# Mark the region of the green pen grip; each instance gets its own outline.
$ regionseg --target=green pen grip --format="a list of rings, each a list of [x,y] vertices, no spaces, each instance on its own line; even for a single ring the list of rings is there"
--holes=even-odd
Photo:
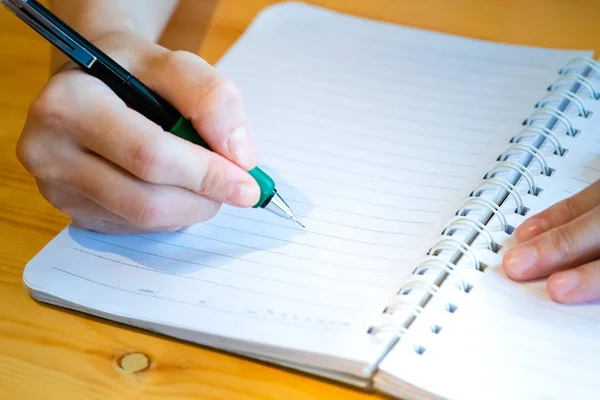
[[[254,208],[265,207],[275,192],[275,181],[259,168],[257,167],[247,172],[255,179],[261,190],[259,201],[252,207]],[[169,132],[183,139],[203,147],[210,150],[208,145],[195,130],[191,122],[183,117],[181,117]]]

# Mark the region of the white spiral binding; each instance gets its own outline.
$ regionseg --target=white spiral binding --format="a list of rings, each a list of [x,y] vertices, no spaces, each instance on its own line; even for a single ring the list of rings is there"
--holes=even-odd
[[[502,226],[503,231],[507,232],[509,228],[508,221],[506,215],[500,206],[488,199],[476,197],[468,197],[463,203],[458,210],[457,215],[467,215],[463,212],[468,212],[473,208],[468,208],[468,206],[473,205],[477,205],[492,212],[500,221]]]
[[[487,248],[495,253],[499,249],[499,245],[495,242],[491,233],[489,229],[483,224],[479,221],[466,217],[455,217],[446,226],[442,233],[443,235],[447,235],[452,236],[452,230],[460,227],[473,229],[477,231],[478,233],[484,237],[487,244]]]
[[[543,135],[553,146],[555,150],[555,154],[562,156],[564,155],[566,150],[564,149],[555,133],[546,127],[542,126],[527,126],[510,140],[511,143],[519,143],[522,138],[535,136],[526,134],[530,132],[536,135]]]
[[[564,67],[559,70],[559,74],[563,75],[564,74],[568,73],[575,68],[580,67],[587,67],[594,71],[600,78],[600,65],[598,62],[586,57],[575,57],[568,62]]]
[[[538,121],[545,121],[550,118],[554,117],[564,125],[567,131],[570,136],[574,136],[577,134],[577,130],[573,126],[571,118],[563,112],[555,109],[545,108],[540,108],[535,110],[525,122],[525,125],[531,125]]]
[[[542,146],[549,142],[553,147],[556,155],[563,156],[566,150],[562,145],[554,128],[560,124],[565,127],[567,135],[574,136],[578,133],[571,118],[564,112],[552,106],[553,98],[574,105],[582,117],[590,116],[579,93],[584,90],[594,99],[600,99],[600,95],[593,82],[577,69],[600,76],[600,63],[586,58],[574,58],[559,71],[560,76],[549,88],[550,93],[538,102],[534,111],[524,122],[525,128],[511,139],[506,149],[498,158],[498,162],[490,169],[482,180],[460,206],[455,216],[445,226],[440,237],[427,252],[423,259],[412,272],[414,276],[402,284],[393,299],[384,310],[382,316],[386,316],[387,321],[370,327],[368,333],[374,335],[385,333],[392,334],[392,340],[386,348],[388,352],[400,337],[404,336],[414,320],[423,317],[424,306],[431,298],[443,295],[447,276],[454,276],[458,281],[458,289],[468,294],[473,286],[465,280],[460,270],[466,268],[484,272],[483,266],[468,242],[455,237],[456,228],[467,228],[476,233],[476,237],[484,237],[488,250],[497,251],[498,247],[489,227],[478,219],[469,216],[476,210],[488,211],[492,217],[497,217],[504,232],[511,234],[506,213],[501,205],[480,195],[491,187],[503,190],[515,200],[517,206],[516,213],[522,213],[525,207],[523,198],[517,187],[519,182],[523,179],[527,184],[529,195],[537,195],[539,191],[532,169],[508,157],[529,154],[532,162],[538,163],[542,174],[550,175],[552,170],[546,157],[539,148],[527,143],[522,143],[522,139],[535,136],[545,138]],[[519,178],[516,185],[497,176],[500,172],[517,173]],[[402,310],[407,310],[406,320],[399,326],[397,318],[391,318],[393,314],[397,314]],[[580,92],[576,93],[563,89],[567,82],[579,84]],[[456,262],[449,261],[443,255],[450,251],[461,256]],[[415,296],[409,295],[416,289],[426,297],[424,304],[422,298],[415,302]],[[428,271],[439,271],[435,279],[428,281],[424,280]],[[551,129],[543,125],[553,117],[556,123]],[[446,303],[446,309],[451,312],[456,308],[450,303]],[[425,350],[420,346],[413,346],[420,355]],[[432,332],[437,333],[440,327],[433,325],[438,328]]]
[[[515,161],[509,160],[505,160],[497,163],[485,176],[485,178],[493,178],[495,174],[503,171],[513,172],[515,171],[521,174],[523,178],[527,181],[529,187],[528,192],[529,194],[536,195],[538,192],[533,175],[526,167],[519,163]]]
[[[579,73],[570,72],[563,75],[556,80],[553,84],[548,87],[548,90],[551,91],[563,86],[571,85],[576,82],[586,89],[590,96],[590,98],[596,99],[600,99],[600,94],[591,80]]]
[[[475,254],[471,246],[460,240],[453,237],[448,237],[446,236],[438,240],[430,249],[427,255],[437,255],[437,251],[452,250],[457,251],[468,257],[473,268],[477,270],[481,270],[481,265],[480,261]]]
[[[457,278],[459,283],[459,288],[464,292],[468,292],[470,286],[464,279],[462,275],[458,269],[456,269],[456,265],[448,261],[436,256],[426,256],[412,273],[416,275],[420,275],[426,272],[431,269],[438,269],[442,270],[449,275],[451,275]]]
[[[481,196],[486,189],[486,187],[495,186],[501,189],[505,189],[514,200],[517,206],[516,209],[518,214],[522,214],[525,208],[523,198],[516,187],[511,183],[503,179],[497,178],[491,178],[482,180],[472,193],[472,196],[477,197]]]
[[[573,104],[577,107],[578,111],[578,115],[584,117],[588,117],[589,113],[585,106],[581,97],[567,90],[554,88],[550,90],[548,94],[541,99],[536,105],[537,108],[542,108],[549,104],[550,102],[558,100],[561,101],[564,99],[570,100],[571,104]]]
[[[551,172],[547,159],[541,151],[535,147],[529,144],[517,143],[512,143],[507,146],[505,151],[499,156],[499,161],[506,161],[510,156],[516,154],[514,153],[521,154],[526,152],[532,155],[533,157],[538,163],[543,173],[549,176]]]

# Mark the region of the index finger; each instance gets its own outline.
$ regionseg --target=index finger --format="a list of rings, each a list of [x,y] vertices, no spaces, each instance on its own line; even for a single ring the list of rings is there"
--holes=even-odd
[[[600,179],[594,183],[576,194],[555,204],[542,212],[531,217],[522,223],[515,231],[515,236],[518,242],[524,242],[549,230],[564,224],[576,218],[600,204]]]

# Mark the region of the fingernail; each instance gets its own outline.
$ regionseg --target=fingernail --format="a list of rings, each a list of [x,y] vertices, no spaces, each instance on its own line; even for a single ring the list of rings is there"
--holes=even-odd
[[[524,247],[517,247],[510,250],[505,254],[503,262],[504,266],[510,273],[513,277],[520,277],[524,275],[534,267],[538,260],[537,250],[531,246],[526,246]]]
[[[542,219],[530,218],[522,223],[518,228],[515,236],[518,242],[524,242],[530,239],[539,235],[547,230],[547,226],[546,222]]]
[[[562,297],[566,295],[578,286],[580,278],[578,272],[574,271],[564,271],[566,272],[556,273],[552,280],[552,292]]]
[[[227,146],[231,159],[240,166],[248,170],[252,169],[256,165],[257,159],[257,152],[253,141],[249,134],[245,125],[242,125],[235,129],[228,139]]]
[[[226,202],[232,205],[243,207],[249,207],[253,206],[257,203],[260,196],[260,187],[254,182],[249,183],[241,183],[236,185],[228,197]]]

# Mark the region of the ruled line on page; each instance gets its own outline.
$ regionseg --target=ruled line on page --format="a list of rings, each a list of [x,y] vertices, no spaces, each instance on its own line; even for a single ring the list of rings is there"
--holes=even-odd
[[[325,196],[328,198],[337,198],[359,203],[397,210],[416,212],[426,213],[431,214],[438,214],[442,211],[438,210],[420,209],[408,207],[396,206],[381,203],[372,201],[361,200],[347,196],[343,196],[330,192],[324,193],[320,191],[311,189],[298,185],[278,184],[278,187],[288,187],[293,188],[299,190],[303,192],[313,193]],[[317,203],[310,203],[310,205],[319,206]],[[322,206],[324,208],[328,207]]]
[[[267,238],[292,244],[296,246],[301,246],[313,248],[327,252],[349,255],[355,257],[366,258],[372,260],[381,260],[397,262],[405,261],[405,259],[399,258],[394,258],[361,254],[348,251],[342,251],[329,248],[319,247],[297,242],[288,241],[288,240],[274,238],[252,232],[238,230],[237,232],[246,233],[252,236]],[[229,244],[245,247],[252,247],[237,243],[213,238],[198,234],[183,231],[180,233],[204,239],[218,241]],[[313,262],[317,260],[302,257],[287,255],[296,258],[309,260]],[[373,271],[372,269],[364,269],[345,266],[350,269]],[[259,250],[272,252],[278,254],[284,254],[267,249],[257,248]],[[158,242],[170,245],[176,245],[168,242],[156,241]],[[328,262],[326,263],[329,265],[341,266]],[[189,247],[184,247],[193,250],[200,250]],[[225,228],[223,229],[236,230],[232,228]],[[377,272],[386,272],[388,271],[374,271]],[[414,247],[406,247],[410,249]]]
[[[354,211],[350,211],[339,208],[320,205],[316,204],[312,202],[301,201],[288,196],[286,199],[286,203],[297,204],[301,204],[310,206],[314,208],[317,208],[334,211],[344,214],[357,216],[365,218],[383,221],[400,223],[413,224],[425,225],[431,223],[426,223],[421,221],[417,221],[400,218],[376,216]],[[412,214],[414,214],[415,210],[408,210]],[[439,211],[435,211],[434,214],[439,214]]]
[[[141,235],[135,235],[135,237],[144,240],[158,243],[206,254],[219,256],[228,259],[241,261],[252,264],[264,266],[275,269],[284,271],[288,271],[296,274],[312,276],[321,279],[330,280],[336,282],[344,282],[369,286],[380,287],[385,287],[384,284],[366,281],[363,279],[359,280],[355,280],[342,277],[333,277],[308,271],[305,269],[296,269],[283,266],[276,264],[267,263],[262,261],[258,261],[245,258],[244,259],[226,254],[215,251],[206,250],[184,245],[183,244],[167,242]],[[374,270],[369,269],[365,270],[370,272]],[[214,267],[212,268],[223,269],[219,267]],[[386,271],[382,271],[382,273],[387,273]],[[193,237],[197,235],[189,235]]]
[[[303,218],[315,221],[320,223],[349,228],[361,231],[365,231],[374,233],[378,233],[394,235],[407,236],[423,237],[423,235],[412,232],[401,232],[386,230],[379,230],[362,227],[340,223],[333,222],[309,216],[304,216]],[[268,223],[266,222],[239,216],[225,212],[221,212],[221,214],[251,221],[257,222]],[[282,225],[267,223],[274,226],[283,227]],[[324,236],[328,236],[328,235],[321,233],[316,233]],[[289,229],[295,229],[294,227]]]
[[[470,167],[473,165],[451,163],[445,160],[435,159],[421,158],[413,156],[404,152],[370,148],[365,147],[364,142],[362,145],[349,143],[343,140],[334,140],[337,132],[331,132],[331,139],[317,138],[319,135],[308,133],[303,130],[302,135],[303,139],[307,139],[307,137],[314,137],[319,144],[331,144],[333,149],[349,148],[361,150],[362,153],[374,153],[379,155],[383,154],[393,156],[400,156],[406,159],[414,159],[420,161]],[[377,140],[386,142],[389,146],[389,142],[396,142],[402,145],[402,149],[409,147],[430,151],[430,150],[439,152],[445,155],[455,154],[463,156],[480,157],[488,155],[480,151],[475,152],[462,149],[451,149],[411,142],[387,140],[382,138],[375,138]],[[294,142],[286,140],[284,135],[283,139],[279,137],[275,140],[269,139],[271,143],[274,143],[293,148]],[[264,121],[257,124],[254,120],[253,126],[260,128],[280,129],[280,126],[273,124],[264,124]],[[364,141],[371,141],[374,137],[367,133],[352,135],[360,137]],[[387,166],[396,166],[389,164],[384,164]],[[397,131],[401,130],[403,128],[398,128]],[[343,133],[341,136],[347,135]]]
[[[352,293],[336,291],[329,289],[324,289],[313,286],[304,285],[277,279],[269,278],[262,276],[229,269],[220,268],[197,262],[178,258],[171,257],[125,246],[101,240],[96,238],[89,237],[87,238],[110,246],[143,254],[158,258],[189,264],[233,274],[246,276],[261,280],[278,284],[282,284],[307,290],[313,290],[318,292],[322,292],[340,296],[351,297],[356,297],[357,295]],[[170,275],[182,278],[209,282],[209,280],[187,275],[172,274],[150,268],[139,267],[142,269]],[[144,237],[139,238],[154,241],[171,246],[183,248],[190,250],[201,251],[201,250],[193,248],[156,240],[152,240]],[[221,284],[215,280],[210,283]],[[364,296],[368,297],[364,293],[357,296]]]
[[[341,108],[333,102],[329,103],[318,102],[313,99],[302,99],[287,97],[283,96],[269,100],[261,96],[260,100],[253,98],[251,94],[246,97],[250,102],[265,108],[291,109],[306,115],[319,116],[319,118],[328,118],[336,120],[341,119],[347,123],[356,123],[361,122],[352,117],[356,114],[375,114],[375,117],[369,118],[369,128],[375,128],[382,127],[381,120],[389,119],[388,120],[417,123],[427,126],[435,126],[466,131],[473,131],[480,132],[482,128],[474,128],[474,118],[469,113],[462,116],[445,116],[457,119],[464,120],[464,123],[451,123],[448,119],[440,123],[440,113],[434,110],[421,112],[429,117],[427,118],[414,116],[414,113],[404,113],[401,106],[396,114],[387,114],[375,113],[360,106],[355,107],[352,113],[351,107],[345,106]],[[479,122],[488,122],[484,130],[490,134],[503,134],[509,126],[514,125],[514,121],[507,119],[503,119],[502,122],[489,120],[483,121],[480,118]],[[306,106],[306,100],[310,100],[310,107]],[[522,120],[523,117],[518,117],[514,120]],[[396,130],[399,125],[395,125]],[[293,99],[290,103],[289,99]]]
[[[365,258],[392,261],[405,261],[402,259],[396,258],[362,254],[353,252],[346,250],[342,251],[315,245],[284,239],[278,237],[260,234],[255,232],[251,232],[248,230],[242,230],[213,224],[212,226],[223,230],[227,230],[235,232],[247,234],[256,237],[260,237],[280,242],[291,244],[295,246],[307,247],[328,252],[336,253]],[[181,234],[197,237],[206,238],[205,236],[193,233],[182,231]],[[415,248],[412,246],[403,246],[403,248],[408,249]]]
[[[375,84],[386,83],[380,79],[367,75],[361,76],[361,83],[371,82],[369,87],[375,90],[382,90],[385,92],[392,93],[404,95],[413,93],[408,93],[402,90],[394,90],[388,89],[393,85],[397,85],[402,89],[406,86],[413,86],[422,89],[432,89],[438,92],[443,88],[455,94],[474,97],[475,98],[501,100],[523,103],[529,100],[525,97],[515,95],[515,90],[499,91],[506,88],[502,87],[489,93],[481,90],[485,88],[485,84],[477,86],[477,90],[468,90],[473,85],[460,84],[454,81],[449,82],[432,75],[428,75],[426,79],[422,80],[417,84],[415,79],[403,80],[407,76],[397,73],[400,71],[394,71],[396,79],[392,82],[387,82],[386,86],[375,86]],[[297,65],[297,61],[280,59],[276,61],[278,68],[282,68],[280,64],[291,66],[282,72],[299,72],[294,69]],[[346,68],[336,71],[336,78],[345,77],[350,81],[356,78],[356,72],[347,71]],[[252,72],[265,68],[264,61],[256,59],[259,62],[248,62],[256,67]],[[324,77],[318,76],[318,79],[325,79]],[[437,79],[441,83],[434,83]]]
[[[364,60],[357,57],[352,58],[341,56],[332,59],[330,52],[334,52],[334,49],[324,49],[320,51],[311,46],[310,63],[306,63],[306,54],[303,59],[298,58],[294,52],[290,52],[288,48],[281,49],[281,59],[272,61],[278,65],[289,65],[291,71],[299,63],[323,71],[319,78],[326,76],[329,71],[333,70],[341,76],[358,76],[367,74],[389,80],[398,79],[401,83],[403,78],[421,82],[436,83],[432,86],[453,88],[459,94],[466,94],[467,90],[459,88],[474,87],[473,83],[475,79],[478,93],[489,95],[496,93],[504,97],[516,97],[522,101],[527,99],[521,94],[530,93],[533,89],[542,90],[547,86],[547,79],[538,81],[534,79],[529,79],[518,82],[512,81],[490,70],[485,73],[455,69],[451,69],[444,63],[444,68],[438,68],[434,66],[419,66],[419,69],[414,68],[403,61],[392,66],[379,62],[370,66],[367,71],[363,66]],[[351,60],[357,60],[358,69]],[[255,57],[260,57],[260,54],[254,54]],[[261,65],[257,62],[257,66]]]
[[[579,182],[584,183],[588,185],[590,185],[594,182],[590,182],[580,178],[575,177],[571,177],[571,179],[572,179]]]
[[[457,72],[461,75],[469,75],[478,74],[484,76],[494,76],[507,78],[513,81],[522,80],[526,82],[533,81],[537,78],[546,83],[543,79],[537,77],[535,73],[525,74],[518,72],[507,72],[496,67],[504,64],[503,60],[480,69],[469,62],[461,63],[460,68],[445,62],[443,68],[436,68],[442,57],[429,58],[429,62],[424,64],[420,52],[412,53],[410,57],[399,57],[401,47],[392,49],[393,53],[389,49],[379,52],[373,52],[375,42],[366,48],[358,46],[355,42],[342,44],[341,40],[327,42],[327,37],[322,35],[321,39],[309,42],[305,41],[294,41],[294,39],[303,39],[309,36],[310,32],[294,33],[289,32],[285,35],[280,35],[270,38],[267,44],[269,50],[280,49],[284,54],[279,53],[282,59],[286,55],[300,54],[305,55],[311,54],[318,55],[320,60],[353,60],[357,62],[364,60],[366,49],[378,59],[377,68],[398,71],[399,65],[386,63],[389,60],[396,61],[401,60],[402,64],[407,65],[414,64],[422,70],[432,69],[437,72]],[[450,79],[456,79],[456,75],[441,75]],[[531,66],[531,68],[548,70],[547,66],[535,67]],[[343,58],[344,55],[350,55],[354,57]],[[423,76],[428,76],[418,71],[416,72]],[[508,86],[518,88],[517,84]],[[465,79],[462,83],[470,82]]]
[[[347,156],[342,155],[328,151],[321,151],[317,149],[312,149],[294,144],[287,143],[270,137],[269,140],[260,144],[263,146],[268,145],[301,151],[305,151],[312,155],[316,154],[325,156],[329,158],[336,158],[342,160],[346,160],[366,164],[384,167],[401,171],[406,170],[391,163],[384,163],[371,159],[366,160],[355,157]],[[475,164],[467,164],[450,161],[420,157],[401,154],[404,159],[417,161],[432,164],[469,168],[475,167]],[[341,143],[337,146],[340,148],[347,147],[352,147]],[[367,153],[369,152],[377,154],[377,152],[363,149],[363,153]]]
[[[200,235],[193,235],[195,236],[210,241],[218,242],[234,246],[275,254],[293,259],[307,261],[328,266],[333,266],[350,270],[363,271],[367,271],[371,273],[389,274],[393,274],[395,271],[387,270],[381,270],[369,268],[354,267],[342,264],[327,262],[306,257],[298,256],[276,251],[271,249],[261,248],[228,241]],[[161,243],[194,251],[203,252],[202,249],[161,241]],[[392,261],[402,262],[406,260],[400,259]],[[139,237],[145,240],[150,240],[149,238],[143,237]],[[245,261],[246,260],[237,258],[241,261]]]
[[[379,149],[370,149],[357,144],[351,144],[343,140],[343,136],[354,136],[362,140],[367,139],[370,141],[377,141],[384,142],[389,145],[389,143],[398,143],[405,147],[412,147],[417,149],[421,149],[437,151],[447,154],[457,154],[471,156],[485,156],[486,154],[479,151],[476,152],[463,149],[449,149],[446,147],[433,146],[420,143],[408,142],[405,140],[392,140],[393,138],[374,137],[369,133],[361,133],[343,132],[336,129],[335,131],[328,130],[331,140],[324,139],[321,135],[314,133],[314,130],[302,130],[302,138],[312,137],[320,143],[330,144],[336,147],[346,147],[358,149],[364,152],[368,152],[396,156],[405,156],[406,154],[401,152]],[[252,125],[254,130],[275,129],[281,129],[281,125],[274,124],[272,118],[269,124],[263,121],[257,122],[255,118]],[[323,130],[327,129],[314,125],[312,127],[317,127]],[[288,132],[294,132],[295,130],[288,130]],[[281,143],[288,143],[285,140]],[[287,139],[287,136],[282,137]],[[405,139],[402,135],[401,138]]]
[[[399,126],[397,122],[402,120],[402,123],[414,123],[431,128],[432,127],[437,127],[481,134],[483,133],[490,136],[499,135],[505,135],[509,122],[507,122],[505,127],[499,127],[498,124],[490,124],[490,126],[485,128],[478,128],[471,125],[456,125],[448,123],[448,121],[440,122],[435,113],[432,113],[431,119],[426,120],[421,118],[417,118],[404,114],[397,113],[394,117],[394,124],[389,124],[382,123],[381,119],[370,119],[367,124],[363,121],[352,118],[348,115],[341,115],[332,113],[331,110],[324,110],[320,108],[295,105],[282,107],[282,101],[272,102],[266,102],[254,98],[250,95],[247,95],[250,107],[258,105],[261,109],[265,108],[278,109],[284,112],[292,108],[297,112],[302,115],[317,117],[321,120],[330,120],[337,123],[341,119],[348,124],[354,124],[361,125],[370,130],[374,130],[385,129],[397,132]],[[464,121],[471,121],[468,117]],[[335,111],[340,111],[338,107]]]
[[[331,88],[324,87],[321,82],[314,79],[308,79],[296,74],[296,71],[292,68],[278,66],[278,74],[283,75],[287,73],[294,78],[294,83],[325,93],[344,97],[352,91],[344,92],[339,91],[340,87],[356,89],[363,91],[370,91],[374,94],[386,93],[398,96],[404,96],[433,103],[437,103],[441,106],[448,106],[447,102],[440,100],[439,96],[435,97],[423,95],[423,88],[430,88],[439,91],[439,85],[429,84],[434,77],[428,77],[427,81],[419,82],[398,80],[379,86],[358,86],[355,80],[348,79],[347,82],[339,81],[339,77],[347,75],[353,77],[345,71],[336,75],[337,83],[333,86],[329,81]],[[452,94],[465,95],[473,98],[480,102],[466,102],[453,100],[452,105],[464,107],[475,107],[479,109],[487,109],[494,112],[500,111],[516,113],[522,111],[522,107],[511,105],[515,102],[524,102],[529,100],[521,97],[511,96],[499,93],[493,95],[476,91],[465,90],[460,87],[452,88]],[[271,75],[266,75],[264,65],[260,60],[257,64],[250,61],[248,71],[253,77],[269,79]],[[485,99],[501,100],[509,100],[512,104],[498,104],[490,105],[481,103]],[[369,77],[363,77],[360,83],[365,83],[369,78],[372,82],[385,83],[380,80]],[[369,98],[370,102],[376,103],[385,101],[375,98]],[[420,91],[406,91],[407,87],[415,87]],[[282,64],[295,65],[292,63],[288,63],[282,59]],[[271,82],[267,81],[262,89]],[[397,84],[398,88],[392,86]]]
[[[399,206],[357,199],[346,196],[337,195],[329,192],[323,192],[302,187],[303,186],[295,185],[281,184],[280,187],[288,187],[310,193],[311,192],[322,196],[327,199],[335,198],[350,201],[348,202],[359,203],[365,205],[373,205],[382,208],[387,208],[392,210],[407,211],[413,213],[434,214],[438,214],[442,211],[438,209],[429,209]],[[349,211],[341,208],[328,206],[321,204],[317,201],[305,201],[296,199],[291,195],[285,196],[289,201],[307,205],[317,208],[327,209],[340,212],[369,217],[378,218],[380,217]],[[396,220],[396,222],[415,222],[411,220]],[[389,221],[394,221],[394,219],[390,217]]]
[[[588,165],[582,164],[578,164],[581,166],[588,169],[592,170],[596,172],[600,172],[600,169],[592,167]]]
[[[393,192],[382,190],[369,188],[364,186],[350,184],[329,179],[296,173],[290,171],[285,169],[277,168],[277,172],[282,172],[287,175],[300,177],[303,178],[308,178],[312,180],[317,180],[337,185],[344,186],[356,189],[360,189],[366,192],[371,192],[374,194],[382,194],[399,197],[405,199],[423,200],[433,202],[446,202],[447,200],[442,198],[408,195],[404,195],[397,192]],[[278,186],[299,189],[303,191],[310,191],[312,190],[300,186],[283,183],[278,183]],[[263,169],[270,169],[270,167],[263,167]]]
[[[403,248],[407,248],[407,246],[397,245],[385,243],[379,243],[375,242],[352,239],[319,232],[308,229],[302,229],[304,230],[281,224],[276,224],[262,220],[254,219],[235,215],[222,212],[221,214],[231,217],[238,218],[243,220],[255,222],[259,224],[262,224],[293,231],[310,235],[322,236],[325,237],[353,243],[369,245],[402,249]],[[423,235],[412,233],[405,233],[407,234],[398,233],[401,235],[420,237]],[[221,227],[210,222],[204,222],[203,225],[215,227]]]
[[[265,295],[271,297],[278,298],[289,301],[302,303],[308,305],[341,310],[353,310],[353,308],[334,306],[297,300],[293,298],[244,289],[224,284],[219,284],[219,285],[235,290],[239,290],[261,295]],[[154,298],[154,296],[147,294],[131,291],[111,285],[97,281],[87,277],[56,267],[52,267],[52,269],[78,278],[96,284],[113,289],[150,298]],[[251,319],[252,316],[245,313],[211,307],[212,310],[250,317]],[[187,304],[191,304],[201,308],[206,308],[205,306],[186,302],[180,300],[164,297],[155,297],[159,299]],[[100,257],[109,262],[113,262],[131,267],[137,268],[136,266],[105,257]],[[213,283],[209,281],[204,281],[207,283]],[[96,256],[96,255],[88,253],[89,255]],[[275,321],[279,323],[284,323],[280,321]]]
[[[317,29],[306,30],[304,26],[299,23],[290,22],[289,26],[294,27],[294,25],[302,29],[290,29],[289,31],[304,37],[315,36],[316,40],[310,41],[315,43],[323,42],[324,37],[321,33],[334,34],[327,37],[332,37],[340,39],[351,39],[350,42],[354,45],[361,41],[365,43],[367,48],[371,49],[378,44],[387,45],[391,45],[395,50],[401,46],[413,49],[411,53],[415,55],[420,55],[430,53],[437,57],[441,54],[445,57],[456,58],[462,60],[467,60],[469,59],[497,66],[498,64],[507,65],[513,65],[521,67],[549,69],[546,64],[537,62],[526,62],[507,60],[501,57],[495,58],[487,57],[483,57],[473,51],[465,52],[448,51],[443,47],[429,48],[421,42],[418,46],[411,42],[399,41],[396,39],[403,35],[397,35],[391,36],[387,34],[384,36],[369,36],[358,34],[354,31],[343,31],[331,29],[328,25],[320,24]],[[455,39],[463,39],[456,36]],[[277,38],[283,37],[278,34]],[[395,40],[390,40],[393,36]],[[486,67],[485,71],[489,70]]]
[[[366,137],[365,132],[367,128],[369,129],[368,139],[373,140],[384,141],[388,143],[397,143],[403,145],[406,143],[403,136],[394,137],[374,135],[378,131],[389,131],[395,134],[399,132],[398,126],[385,126],[387,127],[367,125],[359,122],[358,123],[352,122],[356,126],[362,126],[362,132],[353,132],[335,125],[327,126],[308,121],[305,119],[301,120],[296,118],[291,118],[280,113],[272,113],[267,110],[262,110],[256,114],[260,117],[266,117],[273,121],[288,123],[292,126],[297,125],[302,125],[313,128],[320,129],[324,131],[344,134],[350,136],[357,136],[364,139]],[[418,137],[423,135],[429,138],[471,144],[493,145],[502,141],[497,139],[497,142],[478,140],[479,135],[488,135],[491,132],[482,129],[473,131],[478,135],[472,135],[468,138],[463,138],[456,134],[452,136],[444,136],[437,133],[412,130],[403,126],[401,131],[408,134],[412,137]],[[273,128],[280,129],[282,127],[274,125]],[[321,123],[325,122],[325,118],[318,121]],[[497,135],[489,135],[491,137],[496,139]],[[338,121],[335,119],[328,119],[331,121]]]
[[[290,244],[309,247],[311,248],[330,251],[345,254],[372,258],[377,259],[381,259],[393,261],[397,261],[397,259],[386,257],[370,256],[353,253],[346,251],[332,250],[332,249],[295,241],[283,239],[279,237],[260,234],[249,230],[245,230],[233,228],[212,223],[204,223],[204,225],[214,227],[214,228],[252,235]],[[399,249],[414,249],[415,247],[411,245],[382,245],[345,239],[343,238],[336,237],[337,240],[346,242],[350,241],[356,243],[361,243],[370,246],[381,246]],[[183,231],[180,234],[186,234],[194,236],[198,235]],[[307,231],[303,233],[307,236],[312,235],[312,232]]]
[[[506,118],[486,116],[482,117],[476,113],[471,112],[467,113],[458,113],[445,110],[443,108],[432,105],[429,107],[421,107],[414,104],[410,104],[411,99],[407,97],[396,98],[395,101],[406,100],[401,103],[385,103],[387,107],[391,108],[395,107],[405,110],[413,110],[425,113],[428,113],[455,118],[461,118],[473,120],[474,123],[481,122],[502,123],[506,123]],[[286,92],[287,88],[278,87],[273,90],[261,85],[259,86],[254,84],[244,83],[244,89],[249,90],[260,91],[262,99],[276,101],[281,100],[281,94]],[[371,108],[367,107],[362,103],[355,106],[345,105],[344,109],[359,111],[363,114],[369,114],[377,117],[394,118],[394,115],[384,111],[379,108]],[[319,105],[334,106],[333,101],[327,100],[336,98],[332,96],[317,96],[317,94],[322,95],[325,91],[321,89],[315,89],[319,91],[310,92],[312,105],[318,107]],[[348,99],[348,96],[340,96],[340,98]]]
[[[373,175],[345,169],[341,168],[331,167],[332,166],[308,162],[301,160],[295,159],[275,153],[263,152],[262,153],[272,158],[280,158],[286,161],[298,162],[307,165],[336,171],[346,173],[350,175],[360,176],[375,180],[379,180],[424,188],[428,188],[440,190],[453,191],[460,190],[456,187],[440,186],[411,182],[406,180],[394,179],[390,177],[381,175]],[[297,174],[300,176],[315,179],[321,179],[314,176],[293,170],[289,170],[281,167],[273,168],[266,166],[261,166],[262,169],[268,169],[274,172],[283,172],[293,174]],[[335,182],[341,184],[341,182]]]

